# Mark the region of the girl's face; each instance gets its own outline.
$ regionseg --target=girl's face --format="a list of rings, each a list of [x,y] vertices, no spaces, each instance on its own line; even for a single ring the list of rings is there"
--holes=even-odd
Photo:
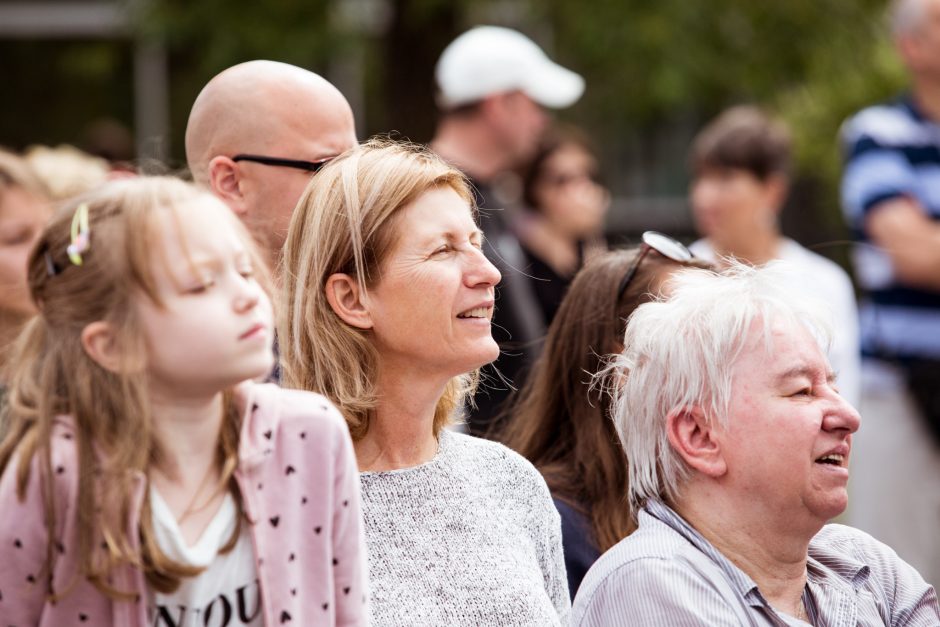
[[[174,397],[212,395],[239,382],[265,375],[273,366],[273,328],[271,302],[255,277],[255,269],[242,234],[235,226],[234,217],[222,203],[211,197],[205,196],[181,208],[164,211],[158,221],[163,244],[152,253],[152,267],[162,308],[140,293],[136,302],[145,338],[152,389]]]
[[[35,307],[30,297],[27,280],[27,267],[28,257],[50,215],[50,209],[45,200],[19,187],[8,187],[0,192],[0,312],[17,316],[28,316],[35,313]]]

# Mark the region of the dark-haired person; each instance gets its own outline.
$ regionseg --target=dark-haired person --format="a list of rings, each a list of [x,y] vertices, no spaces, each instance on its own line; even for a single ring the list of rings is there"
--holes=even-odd
[[[650,242],[665,251],[667,256],[645,244],[638,249],[605,253],[587,264],[575,278],[549,330],[544,350],[528,379],[504,415],[505,424],[500,436],[503,442],[530,460],[544,475],[562,519],[562,534],[570,595],[574,596],[585,574],[597,557],[635,529],[624,500],[628,484],[626,459],[608,415],[609,397],[591,385],[592,375],[602,368],[605,355],[621,351],[626,320],[637,306],[650,301],[673,272],[684,267],[705,265],[694,260],[679,261],[690,255],[682,245],[658,235],[646,235]]]
[[[599,164],[587,137],[575,129],[565,127],[551,130],[543,139],[538,152],[523,176],[523,207],[512,215],[511,228],[519,241],[525,260],[524,271],[531,279],[529,283],[536,298],[545,327],[551,323],[576,272],[593,256],[607,249],[603,234],[604,219],[609,208],[610,194],[599,182]]]
[[[696,256],[723,265],[729,256],[753,265],[760,265],[774,259],[781,259],[793,266],[800,288],[829,303],[836,328],[829,356],[839,377],[840,393],[857,406],[860,394],[860,355],[857,310],[853,286],[847,274],[837,264],[807,249],[781,233],[777,219],[787,197],[791,164],[791,141],[788,129],[755,106],[739,106],[727,110],[701,130],[692,146],[690,158],[693,175],[690,197],[695,226],[703,238],[689,246]]]

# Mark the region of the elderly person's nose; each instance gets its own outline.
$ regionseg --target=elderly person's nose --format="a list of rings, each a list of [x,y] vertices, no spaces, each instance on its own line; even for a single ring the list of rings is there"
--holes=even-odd
[[[827,413],[823,420],[823,429],[827,431],[844,430],[851,434],[859,430],[861,419],[859,412],[844,398],[834,393],[831,409]]]

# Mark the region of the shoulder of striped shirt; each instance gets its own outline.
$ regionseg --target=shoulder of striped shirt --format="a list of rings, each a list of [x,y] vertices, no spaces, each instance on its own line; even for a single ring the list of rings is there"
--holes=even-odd
[[[890,147],[919,146],[940,144],[940,125],[916,120],[902,104],[884,104],[863,109],[845,122],[841,130],[841,135],[844,143],[851,144],[866,136],[878,143]]]

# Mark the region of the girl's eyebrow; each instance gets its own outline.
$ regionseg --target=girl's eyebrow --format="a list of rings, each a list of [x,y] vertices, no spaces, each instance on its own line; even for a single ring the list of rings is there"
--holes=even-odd
[[[190,260],[192,267],[197,269],[202,268],[218,269],[225,266],[228,254],[221,255],[215,254],[197,254],[191,256]],[[246,249],[240,249],[231,254],[236,263],[251,262],[251,256]]]

